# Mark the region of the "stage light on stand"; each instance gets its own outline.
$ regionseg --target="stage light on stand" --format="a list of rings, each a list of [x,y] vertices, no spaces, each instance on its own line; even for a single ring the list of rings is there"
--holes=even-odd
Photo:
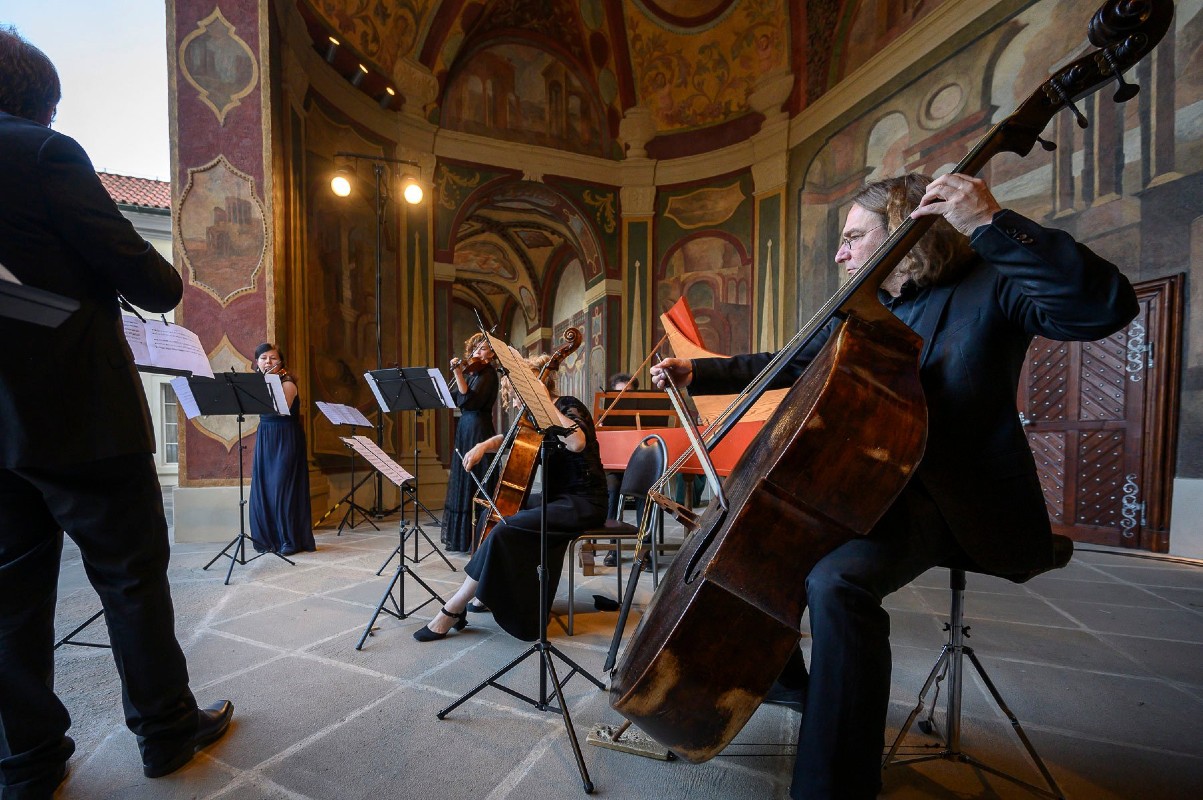
[[[328,36],[328,40],[329,44],[328,45],[325,57],[328,63],[333,63],[335,59],[340,42],[339,40],[332,36]]]
[[[379,104],[382,109],[387,110],[389,109],[396,94],[392,87],[385,87],[385,92],[379,99]]]
[[[368,73],[368,69],[363,64],[359,64],[356,71],[350,80],[352,86],[359,87],[365,77]]]
[[[331,190],[337,197],[347,197],[351,193],[350,170],[344,167],[337,170],[330,183]]]
[[[415,179],[411,178],[407,178],[404,183],[403,188],[403,194],[405,201],[411,205],[417,205],[421,203],[424,196],[424,192],[420,183]]]

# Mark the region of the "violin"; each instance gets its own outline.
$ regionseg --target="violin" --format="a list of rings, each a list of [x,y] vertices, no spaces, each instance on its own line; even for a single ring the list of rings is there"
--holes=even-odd
[[[480,372],[492,363],[491,359],[487,359],[479,356],[475,356],[465,359],[456,358],[451,362],[452,370],[459,369],[466,375],[473,375]]]

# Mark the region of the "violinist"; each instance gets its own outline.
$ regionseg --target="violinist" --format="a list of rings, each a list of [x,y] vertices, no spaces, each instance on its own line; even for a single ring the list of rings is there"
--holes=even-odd
[[[478,332],[465,341],[463,358],[453,358],[450,363],[452,375],[451,395],[461,413],[456,425],[454,447],[463,454],[496,433],[493,417],[493,408],[498,396],[499,376],[493,365],[494,354],[485,334]],[[458,552],[468,551],[472,548],[473,526],[473,502],[476,486],[457,459],[452,458],[441,526],[441,541],[449,551]],[[484,481],[487,464],[483,463],[474,470],[478,480]]]
[[[490,609],[500,627],[521,641],[537,640],[545,620],[539,620],[539,587],[541,495],[531,494],[523,509],[496,524],[464,568],[468,577],[431,622],[414,633],[415,640],[426,642],[444,638],[451,629],[460,630],[467,626],[466,609],[474,597]],[[548,387],[559,416],[559,424],[571,431],[559,437],[562,446],[554,450],[549,463],[542,465],[548,534],[548,609],[556,593],[568,544],[583,530],[603,523],[606,517],[607,496],[605,479],[591,413],[577,397],[556,396],[553,381]],[[498,434],[468,449],[463,458],[468,469],[477,466],[487,453],[497,452],[505,436]],[[536,376],[550,357],[542,356],[527,362]],[[516,409],[522,402],[505,382],[506,397]]]
[[[312,527],[308,463],[305,435],[300,416],[301,406],[296,381],[286,370],[280,349],[270,343],[262,343],[255,349],[255,370],[261,374],[279,374],[285,399],[289,408],[289,414],[265,414],[260,416],[253,461],[249,513],[251,535],[255,549],[260,552],[271,550],[287,557],[301,551],[316,551]]]
[[[890,688],[890,621],[881,601],[934,565],[950,565],[1021,581],[1053,565],[1051,531],[1034,461],[1016,411],[1017,384],[1029,343],[1037,335],[1057,340],[1096,340],[1120,330],[1139,313],[1135,293],[1118,269],[1060,231],[1049,229],[1000,206],[982,179],[950,173],[937,179],[915,174],[869,183],[852,198],[835,263],[854,275],[906,217],[941,216],[880,288],[879,300],[926,342],[919,368],[930,420],[925,453],[909,484],[868,535],[844,543],[819,561],[804,581],[811,628],[810,673],[797,653],[769,697],[792,699],[803,709],[791,798],[872,798],[881,788],[880,766]],[[733,392],[749,383],[773,355],[767,353],[722,359],[667,359],[652,367],[653,382],[663,388],[666,374],[697,394]],[[818,351],[834,323],[778,379],[777,386],[790,386]]]

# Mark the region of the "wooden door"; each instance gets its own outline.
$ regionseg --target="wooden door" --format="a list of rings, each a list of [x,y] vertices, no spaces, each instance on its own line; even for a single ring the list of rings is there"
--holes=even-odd
[[[1034,455],[1054,531],[1084,542],[1162,552],[1168,551],[1170,509],[1180,361],[1183,275],[1137,284],[1140,313],[1126,329],[1096,342],[1058,342],[1038,337],[1031,346],[1020,381],[1018,405]]]

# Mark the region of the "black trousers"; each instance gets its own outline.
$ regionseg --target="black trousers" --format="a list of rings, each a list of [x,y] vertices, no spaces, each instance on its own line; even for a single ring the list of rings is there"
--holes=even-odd
[[[75,749],[67,733],[70,715],[53,691],[54,616],[64,531],[79,545],[87,576],[100,597],[123,690],[126,725],[137,735],[145,762],[161,759],[194,735],[197,723],[196,703],[188,687],[187,664],[174,632],[174,614],[167,577],[169,549],[161,492],[151,455],[135,454],[58,468],[0,469],[0,796],[5,800],[48,797],[62,765]]]

